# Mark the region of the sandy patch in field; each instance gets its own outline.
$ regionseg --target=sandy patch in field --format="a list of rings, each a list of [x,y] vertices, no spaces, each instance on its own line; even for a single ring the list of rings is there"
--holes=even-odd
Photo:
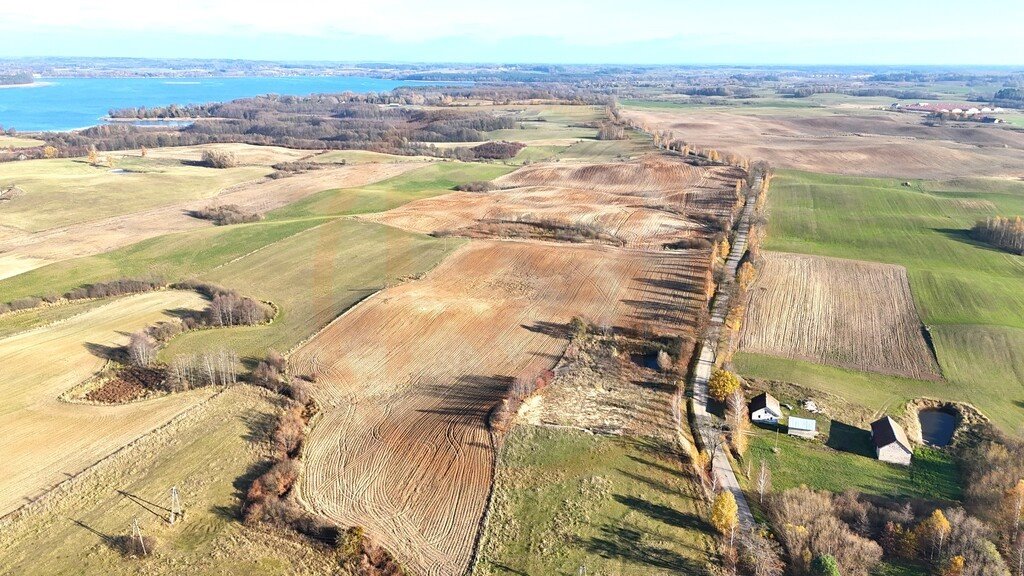
[[[4,464],[0,478],[0,514],[7,513],[135,439],[166,422],[212,391],[199,391],[121,406],[99,406],[63,403],[57,399],[61,393],[87,379],[103,366],[102,354],[108,349],[126,344],[129,333],[159,320],[168,318],[166,311],[180,308],[199,309],[206,303],[194,292],[163,291],[126,297],[53,325],[24,332],[0,340],[0,379],[3,401],[0,405],[0,461]]]
[[[654,128],[671,131],[675,137],[702,147],[713,147],[749,158],[763,159],[777,167],[838,174],[938,179],[966,176],[1019,176],[1024,174],[1024,132],[971,123],[957,123],[942,127],[923,126],[921,116],[901,113],[847,114],[839,112],[829,115],[800,116],[799,110],[782,115],[699,110],[628,110],[625,115]]]
[[[435,576],[464,573],[492,479],[493,450],[485,423],[488,414],[514,378],[534,375],[554,365],[566,345],[565,324],[576,314],[600,325],[661,324],[673,334],[688,331],[700,300],[695,295],[700,285],[688,268],[701,269],[700,257],[688,252],[646,252],[597,246],[582,247],[533,242],[475,241],[464,247],[425,278],[381,292],[338,320],[290,357],[294,373],[316,375],[315,394],[324,410],[310,433],[304,454],[305,466],[300,495],[311,509],[342,525],[360,525],[416,572]]]
[[[939,377],[938,369],[921,331],[921,325],[910,289],[905,268],[893,265],[804,255],[766,252],[764,265],[753,288],[741,342],[743,350],[820,363],[922,379],[935,379]]]
[[[274,180],[267,179],[226,189],[214,198],[191,201],[186,203],[47,230],[37,233],[0,239],[0,280],[57,261],[103,253],[153,237],[213,225],[209,222],[188,216],[188,211],[204,208],[213,204],[237,204],[248,210],[264,212],[286,205],[323,190],[361,186],[389,178],[422,166],[422,164],[411,163],[407,164],[372,164],[332,167]]]

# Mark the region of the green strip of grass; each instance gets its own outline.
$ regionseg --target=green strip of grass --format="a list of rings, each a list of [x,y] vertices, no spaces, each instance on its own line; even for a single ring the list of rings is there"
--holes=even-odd
[[[415,200],[448,193],[459,184],[483,180],[490,180],[514,170],[515,166],[491,164],[452,162],[441,162],[428,165],[384,181],[357,188],[328,190],[313,195],[267,214],[269,220],[348,215],[384,211]]]
[[[706,521],[706,512],[690,479],[682,473],[678,460],[664,447],[629,438],[595,436],[581,432],[522,426],[510,433],[501,458],[490,517],[476,575],[527,574],[574,574],[584,565],[588,574],[650,575],[655,574],[682,574],[693,576],[708,574],[707,564],[715,562],[713,530]]]

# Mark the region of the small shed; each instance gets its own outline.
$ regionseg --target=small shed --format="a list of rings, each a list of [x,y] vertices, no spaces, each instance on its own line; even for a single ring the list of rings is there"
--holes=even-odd
[[[750,420],[754,422],[763,423],[777,424],[782,415],[780,404],[776,398],[766,392],[753,398],[749,405]]]
[[[907,466],[911,464],[913,449],[902,427],[890,417],[886,416],[871,424],[872,441],[875,447],[878,460]]]
[[[788,420],[788,434],[794,436],[803,438],[812,439],[817,436],[817,422],[813,419],[802,418],[790,416]]]

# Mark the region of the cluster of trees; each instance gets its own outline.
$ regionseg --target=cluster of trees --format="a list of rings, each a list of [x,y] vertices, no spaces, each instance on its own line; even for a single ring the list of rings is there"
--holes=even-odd
[[[971,516],[962,508],[929,508],[923,503],[911,504],[865,497],[852,490],[838,495],[801,486],[767,497],[767,513],[775,534],[787,553],[791,574],[815,576],[834,572],[822,572],[823,566],[833,566],[837,575],[868,576],[883,559],[911,561],[930,566],[934,574],[942,576],[1009,576],[1010,572],[992,540],[993,532],[981,521]],[[1021,497],[1024,501],[1024,483]]]
[[[210,283],[195,281],[187,281],[174,284],[173,288],[198,291],[212,301],[201,313],[186,316],[182,323],[185,329],[190,330],[205,326],[215,327],[241,325],[250,325],[266,323],[272,320],[276,312],[272,306],[242,295],[235,290]]]
[[[110,150],[233,142],[260,145],[278,145],[302,149],[361,149],[400,154],[429,154],[446,157],[455,156],[455,150],[432,148],[419,143],[454,142],[478,142],[486,140],[486,132],[514,127],[513,116],[462,109],[429,110],[391,107],[359,101],[352,102],[320,95],[302,98],[267,96],[202,107],[204,116],[187,126],[175,128],[140,127],[125,123],[106,124],[71,133],[47,133],[42,137],[63,156],[85,155],[92,146],[101,151]]]
[[[598,125],[598,131],[596,137],[599,140],[622,140],[627,139],[625,127],[619,124],[608,122],[604,122]]]
[[[225,386],[233,384],[238,381],[237,367],[239,362],[238,356],[234,351],[223,348],[215,351],[198,354],[187,354],[175,356],[167,366],[165,385],[166,389],[171,392],[179,392],[206,386]]]
[[[469,149],[475,158],[500,160],[509,159],[515,157],[526,145],[518,142],[496,141],[491,141],[473,147]]]
[[[1016,254],[1024,254],[1024,219],[1019,216],[1012,218],[996,216],[977,222],[971,231],[971,235],[976,239]]]
[[[489,181],[471,181],[473,182],[463,183],[455,186],[455,190],[459,191],[476,192],[489,192],[498,189],[498,186]]]
[[[263,215],[259,213],[247,211],[235,204],[227,204],[229,205],[210,206],[202,209],[189,211],[188,214],[193,217],[212,221],[217,225],[230,225],[234,224],[256,222],[263,219]]]
[[[8,74],[0,74],[0,85],[21,85],[34,83],[34,75],[30,72],[18,72],[20,73]]]
[[[69,300],[77,300],[117,296],[147,292],[163,288],[167,285],[164,280],[158,277],[136,279],[124,278],[111,281],[91,284],[72,289],[61,296],[57,294],[49,294],[42,296],[31,296],[19,298],[6,303],[0,303],[0,313],[29,309],[37,307],[46,303],[50,304],[58,302],[62,299]]]
[[[1024,107],[1024,88],[1016,87],[1007,87],[999,90],[995,93],[992,100],[994,104],[1003,106],[1020,107]]]

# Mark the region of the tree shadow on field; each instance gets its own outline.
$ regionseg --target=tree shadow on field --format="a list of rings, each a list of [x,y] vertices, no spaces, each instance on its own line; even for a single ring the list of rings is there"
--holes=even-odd
[[[871,437],[870,432],[833,419],[831,422],[828,440],[826,445],[835,450],[872,458],[874,457],[871,447]]]
[[[632,496],[618,494],[614,495],[615,500],[631,509],[642,513],[650,518],[672,526],[688,530],[695,530],[710,535],[714,533],[712,526],[705,520],[699,516],[691,513],[680,512],[670,507],[655,503]]]
[[[545,321],[536,321],[532,324],[522,324],[521,327],[532,332],[546,335],[554,338],[567,340],[571,339],[571,330],[568,324]]]
[[[233,493],[235,505],[219,505],[211,507],[211,511],[217,516],[228,521],[242,520],[242,504],[249,489],[255,479],[269,470],[272,464],[271,460],[262,460],[249,466],[245,473],[237,477],[232,483]]]
[[[970,233],[970,229],[946,228],[932,228],[933,231],[941,234],[948,238],[983,250],[1004,254],[1007,252],[989,244],[973,238]]]
[[[610,525],[601,527],[600,535],[590,538],[585,544],[588,550],[612,561],[623,561],[671,571],[689,576],[707,576],[707,571],[701,564],[674,551],[649,543],[645,543],[644,532],[623,526]]]
[[[126,360],[125,348],[118,346],[111,346],[89,342],[85,342],[84,346],[88,352],[95,356],[104,360],[115,361],[122,361]]]
[[[486,420],[490,411],[505,395],[515,381],[514,377],[503,375],[466,375],[459,378],[454,386],[439,384],[428,384],[421,387],[422,393],[438,400],[433,403],[434,407],[417,410],[418,412],[443,416],[448,420],[466,425],[486,427]]]

